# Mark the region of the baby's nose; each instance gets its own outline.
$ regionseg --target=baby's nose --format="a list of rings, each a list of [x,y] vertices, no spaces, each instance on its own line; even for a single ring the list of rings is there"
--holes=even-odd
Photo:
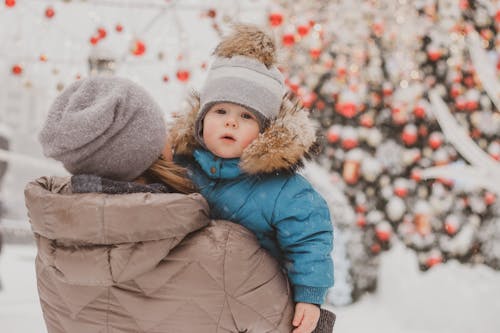
[[[237,121],[232,117],[228,117],[225,122],[225,127],[229,127],[236,128],[237,126]]]

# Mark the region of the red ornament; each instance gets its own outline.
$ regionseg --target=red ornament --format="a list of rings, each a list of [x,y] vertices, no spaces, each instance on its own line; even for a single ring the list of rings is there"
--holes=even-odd
[[[293,46],[295,42],[295,38],[294,34],[288,33],[283,35],[282,40],[283,45],[288,46],[288,47]]]
[[[269,22],[271,26],[275,27],[280,26],[283,22],[283,16],[282,14],[277,12],[274,12],[269,15]]]
[[[496,201],[496,197],[494,193],[490,192],[486,192],[484,195],[484,200],[487,206],[491,205]]]
[[[389,83],[384,83],[383,85],[383,89],[382,91],[384,96],[388,96],[392,95],[393,91],[393,88],[391,84]]]
[[[214,19],[216,17],[217,13],[215,9],[209,9],[207,12],[207,16],[210,18]]]
[[[120,24],[116,24],[115,29],[116,32],[122,32],[123,30],[123,26]]]
[[[458,229],[456,225],[452,223],[445,223],[444,227],[447,234],[452,235],[454,235],[457,231]]]
[[[188,81],[190,76],[190,72],[188,70],[182,69],[180,70],[178,70],[176,74],[178,80],[182,82],[186,82]]]
[[[425,117],[426,113],[425,108],[421,105],[416,105],[413,111],[414,114],[416,118],[420,118],[421,119]]]
[[[106,37],[107,36],[107,32],[105,28],[101,27],[97,30],[99,38],[102,39]]]
[[[321,54],[321,49],[319,48],[311,48],[309,52],[309,53],[311,57],[311,58],[315,60],[319,58]]]
[[[47,56],[45,54],[41,54],[39,57],[39,60],[42,62],[46,62],[47,60]]]
[[[377,237],[380,241],[385,242],[389,241],[391,237],[391,230],[390,225],[383,223],[376,225],[375,232]]]
[[[302,24],[304,25],[299,25],[297,28],[297,33],[302,37],[303,37],[308,34],[309,30],[310,30],[310,26],[306,24]]]
[[[370,114],[364,113],[360,118],[360,122],[361,126],[365,127],[370,128],[374,126],[374,119],[372,115]]]
[[[382,22],[377,22],[372,25],[372,30],[377,37],[383,36],[382,35],[384,31],[384,26]]]
[[[415,169],[411,171],[411,179],[417,182],[420,182],[422,178],[421,171],[417,169]]]
[[[410,146],[416,143],[418,137],[417,133],[417,129],[414,124],[409,124],[405,126],[401,135],[402,140],[406,145]]]
[[[162,78],[163,82],[167,83],[169,80],[169,76],[167,75],[163,75],[163,76]]]
[[[460,0],[459,3],[459,8],[464,11],[465,10],[469,8],[469,4],[468,0]]]
[[[21,75],[23,71],[23,69],[21,65],[17,64],[13,66],[12,65],[11,72],[15,75]]]
[[[305,95],[301,97],[302,105],[306,108],[311,108],[313,104],[316,100],[317,99],[317,95],[313,92],[312,92]]]
[[[133,55],[137,56],[141,56],[145,53],[146,49],[145,43],[138,39],[134,41],[133,46],[131,51]]]
[[[355,138],[347,138],[343,140],[342,141],[342,147],[345,149],[352,149],[358,146],[358,140]]]
[[[430,268],[438,264],[442,263],[443,259],[442,256],[438,254],[434,254],[427,258],[426,262],[426,266]]]
[[[440,50],[436,49],[432,49],[427,52],[427,54],[429,59],[434,62],[440,59],[442,55],[442,52]]]
[[[495,15],[495,21],[498,23],[500,23],[500,10],[498,10]]]
[[[90,40],[89,40],[92,45],[96,45],[99,41],[100,40],[99,37],[94,35],[94,36],[91,37]]]
[[[339,103],[336,106],[337,113],[338,112],[342,115],[347,118],[353,118],[357,113],[358,112],[356,104],[353,102],[347,101],[349,102]]]
[[[366,225],[366,219],[364,215],[365,214],[357,214],[356,223],[357,226],[361,228],[365,227]]]
[[[15,6],[16,2],[15,0],[5,0],[5,4],[7,8],[8,7],[11,8]]]
[[[335,143],[339,141],[340,137],[340,128],[335,126],[331,126],[333,127],[330,127],[327,133],[327,139],[329,143]]]
[[[371,245],[370,249],[372,253],[376,254],[380,252],[381,251],[381,247],[380,244],[376,243],[375,243]]]
[[[434,150],[438,149],[442,145],[443,141],[443,136],[441,133],[437,132],[433,132],[430,136],[428,142],[429,146]]]
[[[45,14],[46,18],[50,19],[54,17],[55,13],[54,9],[50,6],[45,9]]]
[[[320,100],[316,102],[315,108],[318,110],[324,110],[326,106],[325,102],[322,100]]]

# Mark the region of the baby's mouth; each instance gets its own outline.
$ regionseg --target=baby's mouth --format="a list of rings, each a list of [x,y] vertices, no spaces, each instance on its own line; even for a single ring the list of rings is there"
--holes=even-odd
[[[220,138],[224,140],[236,141],[234,137],[230,135],[224,135]]]

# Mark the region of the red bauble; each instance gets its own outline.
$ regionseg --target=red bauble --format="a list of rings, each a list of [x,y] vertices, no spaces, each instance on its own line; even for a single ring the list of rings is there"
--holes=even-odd
[[[429,146],[434,150],[438,149],[442,145],[443,141],[443,136],[441,133],[437,132],[433,132],[430,136],[428,142]]]
[[[42,62],[46,62],[47,60],[47,56],[45,54],[41,54],[39,57],[39,60]]]
[[[215,9],[209,9],[206,14],[207,14],[208,17],[214,19],[216,17],[217,13]]]
[[[410,146],[416,143],[418,137],[417,128],[412,124],[408,124],[410,125],[406,125],[402,132],[401,137],[402,141],[407,145]]]
[[[340,137],[340,129],[337,127],[333,126],[329,128],[329,129],[326,136],[329,143],[335,143],[339,141]]]
[[[372,115],[364,113],[360,118],[360,122],[361,126],[365,127],[370,128],[374,126],[374,119]]]
[[[188,81],[190,76],[190,72],[189,71],[184,69],[181,69],[177,71],[176,75],[178,80],[182,82],[186,82]]]
[[[16,2],[15,0],[5,0],[5,4],[7,8],[8,7],[11,8],[15,6]]]
[[[486,192],[484,195],[484,199],[486,204],[488,205],[492,205],[496,201],[496,197],[494,193],[490,192]]]
[[[354,138],[347,138],[342,141],[342,147],[345,149],[352,149],[358,146],[358,140]]]
[[[356,223],[357,226],[361,228],[365,227],[366,225],[366,219],[364,215],[362,214],[357,214]]]
[[[439,50],[429,50],[427,53],[430,60],[434,62],[440,59],[442,55],[442,52]]]
[[[311,48],[309,52],[311,57],[311,58],[315,60],[319,58],[321,54],[321,49],[319,48]]]
[[[353,118],[357,113],[358,112],[356,104],[352,102],[346,102],[342,103],[337,103],[336,108],[337,112],[347,118]]]
[[[169,76],[167,75],[163,75],[163,76],[162,78],[163,82],[167,83],[169,80]]]
[[[53,8],[49,6],[45,10],[45,17],[49,19],[53,18],[55,14],[55,12]]]
[[[299,25],[297,28],[297,33],[302,37],[303,37],[308,34],[309,30],[310,30],[310,26],[306,24],[302,24],[304,25]]]
[[[311,92],[312,93],[305,94],[301,99],[302,105],[306,108],[311,108],[313,104],[316,100],[317,99],[317,95],[315,93]]]
[[[427,267],[431,268],[432,267],[438,264],[442,263],[443,260],[441,256],[439,255],[433,255],[428,258],[427,257],[426,263]]]
[[[123,30],[123,26],[120,24],[116,24],[115,29],[117,32],[122,32]]]
[[[498,23],[500,23],[500,11],[499,9],[496,13],[495,17],[495,21]]]
[[[283,14],[276,12],[272,12],[274,13],[269,14],[269,22],[271,26],[275,27],[280,26],[283,22]]]
[[[282,42],[284,46],[289,46],[287,47],[293,46],[295,42],[295,38],[294,34],[289,33],[282,35]]]
[[[99,41],[100,40],[98,36],[92,36],[89,41],[91,41],[89,42],[93,45],[96,45]]]
[[[97,30],[99,38],[102,39],[106,37],[107,36],[107,32],[105,28],[101,27]]]
[[[416,118],[420,118],[420,119],[424,118],[426,113],[425,108],[421,105],[416,105],[414,109],[413,108],[413,112]]]
[[[411,171],[411,175],[410,178],[415,181],[417,182],[421,181],[422,178],[421,171],[417,169],[415,169]]]
[[[12,66],[11,71],[14,75],[21,75],[23,71],[23,69],[21,65],[17,64]]]
[[[375,232],[377,237],[380,241],[385,242],[389,241],[391,237],[391,232],[390,228],[382,227],[377,226]]]
[[[133,55],[137,56],[141,56],[145,53],[146,49],[145,43],[140,40],[135,40],[131,51]]]
[[[383,36],[382,35],[384,31],[384,24],[381,22],[377,22],[372,25],[372,30],[377,37]]]

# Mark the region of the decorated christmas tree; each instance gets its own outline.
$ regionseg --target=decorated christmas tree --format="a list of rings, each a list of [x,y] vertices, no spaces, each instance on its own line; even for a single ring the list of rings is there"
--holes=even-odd
[[[341,0],[337,1],[275,1],[269,12],[269,25],[281,42],[283,70],[288,76],[288,86],[318,120],[325,147],[317,159],[330,173],[330,181],[343,189],[356,216],[352,221],[336,220],[337,228],[350,235],[348,250],[354,287],[353,298],[376,287],[376,257],[398,239],[417,252],[421,269],[425,270],[451,259],[456,259],[464,263],[483,263],[500,270],[500,206],[498,202],[500,183],[500,81],[498,76],[500,44],[500,3],[495,1],[440,1]]]

